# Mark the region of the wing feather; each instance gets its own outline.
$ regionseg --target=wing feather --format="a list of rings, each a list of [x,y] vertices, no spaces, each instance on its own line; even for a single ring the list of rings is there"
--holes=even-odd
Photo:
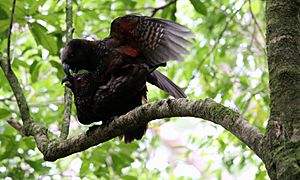
[[[133,14],[132,14],[117,18],[112,24],[111,31],[111,35],[117,38],[122,41],[123,45],[130,46],[138,49],[140,53],[142,53],[144,57],[146,57],[148,65],[157,65],[172,60],[183,61],[182,55],[190,53],[184,46],[190,46],[193,44],[186,39],[193,37],[193,35],[188,28],[175,22],[164,19],[159,18],[155,18]]]

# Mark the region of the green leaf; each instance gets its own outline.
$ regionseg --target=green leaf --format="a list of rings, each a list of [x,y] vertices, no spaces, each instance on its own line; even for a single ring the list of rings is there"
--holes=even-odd
[[[5,150],[5,152],[1,154],[0,155],[0,161],[2,161],[4,159],[8,159],[12,158],[16,156],[18,156],[17,147],[16,149],[17,143],[15,141],[10,138],[8,139],[10,140],[9,143],[7,143]]]
[[[138,178],[134,176],[129,175],[126,175],[122,176],[122,179],[125,180],[137,180]]]
[[[12,66],[19,69],[21,67],[28,68],[29,66],[25,61],[17,59],[15,59],[12,64]]]
[[[9,19],[3,19],[5,20],[0,20],[0,25],[1,29],[0,27],[0,33],[1,33],[7,30],[9,27],[10,22]]]
[[[0,9],[0,20],[7,19],[9,19],[9,17],[5,10],[4,9],[3,10],[1,6]]]
[[[190,0],[191,3],[196,11],[201,14],[205,16],[207,15],[207,10],[204,4],[205,3],[203,3],[199,0]]]
[[[0,119],[6,118],[7,117],[11,115],[11,112],[6,109],[1,108],[0,111]]]
[[[47,33],[47,29],[41,25],[37,23],[31,23],[30,26],[30,30],[35,40],[38,45],[41,45],[51,53],[49,54],[57,54],[57,46],[56,41],[54,37],[48,34]]]
[[[80,169],[80,174],[81,176],[85,176],[89,171],[89,167],[90,163],[89,161],[83,161],[83,162]]]
[[[40,160],[31,161],[33,160],[25,160],[25,162],[31,166],[35,171],[40,172],[46,173],[52,168],[43,166],[42,167],[42,163],[45,161],[42,159],[38,159]]]
[[[39,73],[39,70],[42,64],[40,64],[42,63],[38,61],[34,61],[34,62],[30,67],[31,80],[33,83],[37,81]]]
[[[22,144],[24,141],[24,145],[29,149],[34,149],[36,146],[35,142],[32,138],[28,137],[23,137],[22,142],[23,140]]]
[[[38,8],[45,3],[46,0],[37,0],[33,2],[33,5],[32,3],[29,10],[29,14],[35,14],[33,13],[38,12]]]
[[[14,22],[24,22],[24,19],[27,14],[26,10],[24,6],[24,2],[22,1],[17,1],[16,3],[14,17]],[[1,9],[2,9],[7,12],[6,13],[7,15],[8,13],[10,18],[10,16],[12,6],[12,2],[11,0],[7,1],[7,0],[2,1],[4,0],[0,1],[0,5]],[[3,17],[2,13],[1,16],[2,17]]]

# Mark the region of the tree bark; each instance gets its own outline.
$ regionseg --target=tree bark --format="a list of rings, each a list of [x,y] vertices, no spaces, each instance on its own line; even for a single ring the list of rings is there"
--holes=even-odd
[[[64,139],[68,139],[67,138],[69,134],[69,129],[71,116],[72,102],[72,90],[65,86],[64,101],[64,108],[65,106],[63,117],[63,122],[62,122],[60,138]],[[72,26],[73,22],[72,7],[72,0],[66,0],[66,38],[67,44],[72,38],[73,32],[74,30]]]
[[[259,156],[263,158],[261,150],[263,150],[261,146],[263,135],[258,129],[258,128],[252,125],[237,112],[234,111],[229,108],[217,103],[210,99],[203,100],[190,100],[182,98],[178,99],[172,99],[162,100],[152,103],[146,104],[135,109],[122,116],[116,118],[106,127],[99,127],[95,129],[89,134],[83,133],[79,135],[63,141],[43,142],[37,144],[48,144],[45,146],[39,146],[42,148],[39,148],[44,155],[44,159],[48,161],[54,161],[58,159],[87,149],[91,147],[107,141],[123,134],[127,131],[135,129],[136,127],[147,123],[152,120],[169,117],[196,117],[205,119],[220,125],[232,133],[242,141],[249,147]],[[40,137],[35,138],[40,140]],[[39,133],[44,136],[43,133]]]
[[[269,175],[271,179],[300,179],[300,33],[299,12],[300,4],[298,0],[267,0],[266,12],[267,26],[267,44],[270,93],[270,118],[268,124],[266,135],[266,146],[271,150],[269,153],[271,158],[270,158],[265,162]]]

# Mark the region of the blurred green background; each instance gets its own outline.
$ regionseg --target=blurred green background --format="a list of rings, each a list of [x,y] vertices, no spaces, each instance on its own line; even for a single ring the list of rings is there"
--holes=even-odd
[[[204,120],[193,118],[171,118],[152,121],[145,137],[140,141],[127,145],[117,138],[87,150],[53,162],[44,162],[42,154],[37,150],[33,137],[23,137],[6,122],[11,116],[21,122],[16,101],[4,74],[0,70],[0,179],[129,179],[246,179],[268,179],[263,163],[251,150],[231,134],[219,126]],[[172,20],[189,27],[195,35],[190,54],[185,56],[185,62],[171,62],[160,70],[185,90],[189,99],[201,99],[209,97],[239,112],[254,125],[264,131],[269,114],[269,97],[267,65],[265,54],[265,27],[264,18],[265,2],[260,0],[253,1],[247,0],[177,0],[169,6],[156,12],[154,17],[160,17]],[[29,104],[32,117],[35,121],[45,123],[54,135],[59,135],[59,127],[62,120],[64,87],[59,83],[64,74],[59,58],[60,50],[65,45],[65,0],[18,0],[16,5],[11,44],[12,67],[20,81]],[[150,16],[157,7],[161,7],[171,1],[156,0],[73,0],[73,12],[74,38],[102,39],[108,35],[111,21],[116,17],[131,13],[137,13]],[[7,35],[10,18],[12,0],[0,0],[0,60],[6,59]],[[74,105],[73,107],[70,137],[83,132],[89,127],[78,124]],[[169,96],[154,86],[149,85],[148,100],[152,102]]]

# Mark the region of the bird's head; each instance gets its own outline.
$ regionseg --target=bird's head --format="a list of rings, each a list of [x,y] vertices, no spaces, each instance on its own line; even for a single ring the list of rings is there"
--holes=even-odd
[[[71,76],[70,70],[71,70],[75,73],[82,69],[90,70],[94,70],[91,68],[94,68],[91,64],[93,53],[93,48],[96,42],[87,40],[79,39],[73,39],[64,47],[61,53],[61,57],[62,64],[64,71],[67,75],[67,76]]]

